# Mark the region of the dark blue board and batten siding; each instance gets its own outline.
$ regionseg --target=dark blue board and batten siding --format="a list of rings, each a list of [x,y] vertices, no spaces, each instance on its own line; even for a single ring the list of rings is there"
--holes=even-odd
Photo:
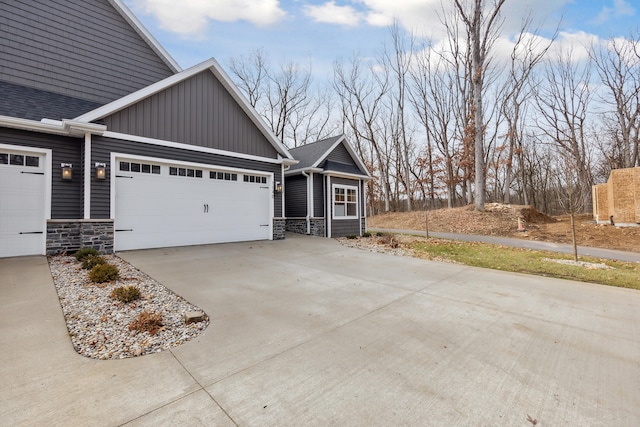
[[[179,161],[225,167],[246,169],[273,173],[275,181],[283,182],[281,171],[281,165],[253,160],[242,159],[210,153],[198,152],[188,150],[143,143],[119,140],[103,137],[94,137],[92,143],[92,161],[97,162],[103,162],[109,165],[112,152],[162,159],[168,163]],[[103,181],[92,180],[91,219],[103,219],[110,218],[110,178]],[[274,195],[274,217],[282,217],[282,193]]]
[[[211,148],[275,159],[278,154],[275,149],[210,70],[206,70],[188,79],[147,98],[129,107],[104,118],[102,121],[110,131]]]
[[[172,75],[174,71],[128,23],[107,0],[49,0],[45,1],[23,0],[0,1],[0,28],[2,32],[0,39],[0,80],[105,104]]]
[[[352,165],[357,167],[357,166],[353,159],[346,148],[345,148],[344,144],[339,144],[332,152],[328,154],[325,160],[337,162]],[[324,166],[324,161],[323,164]]]
[[[0,128],[0,143],[24,147],[26,151],[33,147],[43,148],[52,150],[52,171],[51,182],[52,186],[51,205],[51,219],[75,219],[83,217],[82,206],[83,182],[81,170],[81,166],[83,139],[72,138],[24,131],[6,128]],[[74,167],[73,177],[71,181],[62,181],[60,163],[71,163]]]

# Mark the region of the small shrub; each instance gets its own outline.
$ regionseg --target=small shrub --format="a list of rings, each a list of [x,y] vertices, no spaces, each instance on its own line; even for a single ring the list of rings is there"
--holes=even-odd
[[[141,295],[140,290],[135,286],[124,286],[116,288],[111,292],[110,297],[118,300],[124,303],[128,303],[138,299],[142,296]]]
[[[119,271],[117,267],[107,263],[97,265],[92,268],[89,273],[89,279],[94,282],[98,283],[102,283],[115,280],[119,277]]]
[[[397,240],[395,239],[393,235],[389,234],[388,234],[381,236],[380,242],[383,244],[388,246],[393,249],[398,248],[399,244]]]
[[[75,252],[74,256],[78,261],[82,261],[89,256],[99,256],[99,252],[95,249],[90,247],[84,247],[86,248],[82,248]]]
[[[97,255],[87,255],[82,262],[82,268],[85,269],[90,270],[94,267],[98,265],[105,264],[106,260],[101,256]]]
[[[129,330],[135,330],[141,332],[148,332],[152,335],[155,335],[163,326],[162,319],[162,315],[159,313],[154,313],[143,311],[139,315],[136,319],[129,324]]]
[[[376,232],[376,236],[379,237],[381,237],[385,234],[382,232]]]
[[[349,239],[356,239],[357,237],[356,235],[350,234],[351,235],[347,235],[346,238]]]
[[[368,238],[372,236],[373,235],[369,232],[365,232],[364,234],[363,232],[363,237]]]

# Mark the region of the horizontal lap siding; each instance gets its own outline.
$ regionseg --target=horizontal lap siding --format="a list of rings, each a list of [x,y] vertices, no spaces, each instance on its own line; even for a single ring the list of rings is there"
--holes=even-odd
[[[361,223],[359,218],[356,219],[332,219],[331,224],[331,233],[332,237],[342,237],[350,235],[361,235]],[[363,195],[359,180],[346,179],[346,178],[331,177],[331,185],[335,184],[353,186],[359,188],[358,193],[360,204],[362,206]],[[364,216],[362,209],[361,206],[359,211],[360,217]],[[327,190],[331,192],[331,189]]]
[[[324,175],[318,174],[313,174],[313,196],[314,212],[313,216],[320,218],[325,217],[325,200],[324,183],[325,179]]]
[[[206,70],[188,79],[103,119],[110,131],[218,149],[270,158],[277,158],[277,153],[275,149],[210,70]]]
[[[107,103],[170,76],[173,72],[152,49],[111,5],[107,0],[51,0],[43,1],[0,1],[0,26],[2,33],[0,40],[0,80],[6,81],[101,103]]]
[[[285,185],[285,216],[289,218],[302,217],[306,217],[307,213],[307,178],[302,175],[295,175],[286,178]]]
[[[283,182],[280,165],[251,160],[241,159],[216,154],[206,153],[142,143],[125,141],[101,137],[94,137],[92,145],[92,162],[103,162],[110,166],[110,157],[112,152],[157,158],[169,161],[180,161],[218,166],[247,169],[274,173],[274,180]],[[110,218],[110,178],[103,181],[92,180],[91,218],[96,219]],[[282,217],[282,193],[274,195],[274,217]]]
[[[4,128],[0,128],[0,143],[19,146],[24,146],[27,151],[30,146],[52,150],[52,174],[51,219],[79,219],[83,217],[82,200],[82,164],[81,166],[83,140],[79,139]],[[60,176],[61,172],[60,163],[73,163],[73,179],[69,181],[63,181]]]

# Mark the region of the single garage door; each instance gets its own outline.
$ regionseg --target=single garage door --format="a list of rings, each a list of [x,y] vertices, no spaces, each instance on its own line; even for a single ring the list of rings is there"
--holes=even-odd
[[[27,255],[44,254],[45,246],[45,191],[44,154],[19,151],[7,150],[0,148],[0,257],[6,257]]]
[[[272,234],[271,219],[272,205],[271,176],[263,173],[243,173],[219,169],[174,165],[117,158],[116,165],[117,171],[115,179],[115,250],[123,250],[270,239]]]

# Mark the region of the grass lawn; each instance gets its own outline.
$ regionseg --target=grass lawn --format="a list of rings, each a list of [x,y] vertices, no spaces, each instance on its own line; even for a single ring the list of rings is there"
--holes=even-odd
[[[462,242],[439,239],[414,239],[404,244],[415,251],[416,256],[427,259],[455,262],[466,265],[551,277],[596,283],[613,286],[640,289],[640,263],[622,262],[585,257],[579,257],[580,261],[597,264],[606,264],[611,269],[595,268],[587,266],[560,264],[552,260],[572,260],[573,256],[549,252],[515,248],[489,244]]]

